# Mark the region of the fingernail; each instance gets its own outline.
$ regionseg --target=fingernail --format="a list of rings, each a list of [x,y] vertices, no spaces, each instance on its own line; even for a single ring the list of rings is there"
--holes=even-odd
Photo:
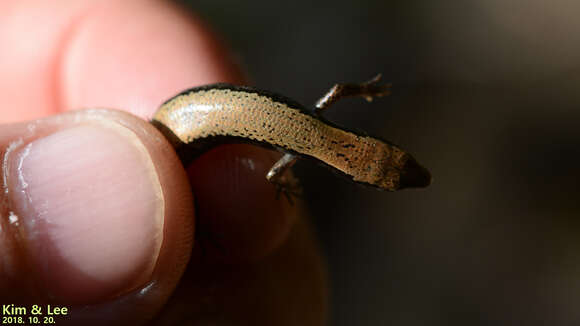
[[[137,136],[130,130],[113,122],[107,122],[79,125],[45,136],[19,148],[9,159],[9,181],[15,189],[10,196],[24,235],[24,244],[37,277],[39,286],[51,296],[70,302],[90,302],[121,294],[147,282],[153,271],[163,239],[163,210],[164,204],[161,187],[152,161],[146,149]]]

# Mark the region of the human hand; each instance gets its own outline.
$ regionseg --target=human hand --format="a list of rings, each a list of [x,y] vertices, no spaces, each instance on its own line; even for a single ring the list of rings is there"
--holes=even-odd
[[[1,113],[0,146],[3,156],[4,195],[0,212],[0,304],[44,305],[49,303],[71,309],[67,316],[57,317],[56,324],[141,324],[153,319],[152,324],[214,322],[260,325],[283,324],[322,325],[326,300],[323,268],[300,207],[275,199],[275,190],[263,177],[277,156],[262,149],[239,145],[223,146],[203,156],[185,171],[166,140],[146,121],[162,101],[186,87],[220,81],[238,83],[243,79],[220,45],[195,17],[185,14],[183,10],[163,1],[71,1],[49,2],[3,1],[0,5],[0,72]],[[223,251],[209,249],[204,257],[196,253],[190,258],[194,225],[206,224],[206,233],[218,235]],[[133,114],[107,110],[70,111],[90,107],[120,108]],[[195,220],[188,177],[196,197]]]

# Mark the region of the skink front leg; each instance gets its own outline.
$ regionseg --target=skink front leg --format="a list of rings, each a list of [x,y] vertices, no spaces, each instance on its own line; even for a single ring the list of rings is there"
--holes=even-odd
[[[390,94],[390,90],[391,84],[379,84],[381,77],[380,73],[370,80],[359,84],[336,84],[321,98],[317,102],[314,109],[315,115],[320,116],[322,111],[326,109],[341,98],[348,97],[356,97],[358,96],[363,97],[370,102],[375,97],[382,97]]]
[[[292,176],[292,175],[286,171],[295,163],[297,159],[296,155],[290,153],[286,153],[275,163],[266,175],[267,180],[276,186],[277,190],[276,198],[278,198],[281,192],[285,195],[290,204],[293,204],[292,196],[297,197],[301,197],[301,189],[297,179]]]

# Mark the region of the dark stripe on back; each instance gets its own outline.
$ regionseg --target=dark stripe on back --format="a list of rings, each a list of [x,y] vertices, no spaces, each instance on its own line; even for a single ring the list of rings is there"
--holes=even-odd
[[[167,100],[160,106],[162,106],[166,104],[175,98],[179,96],[186,95],[197,92],[217,89],[218,90],[227,90],[243,92],[257,94],[268,98],[275,102],[283,104],[300,111],[311,116],[314,116],[311,110],[306,109],[303,105],[294,100],[290,98],[270,91],[259,89],[253,87],[236,85],[225,83],[217,83],[213,84],[205,85],[187,89]]]

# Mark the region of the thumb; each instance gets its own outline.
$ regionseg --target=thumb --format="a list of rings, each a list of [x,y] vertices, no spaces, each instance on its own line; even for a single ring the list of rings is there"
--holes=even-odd
[[[0,302],[28,304],[56,303],[68,308],[70,315],[58,322],[79,323],[83,320],[133,322],[146,320],[159,309],[175,286],[187,262],[191,248],[193,222],[192,200],[184,171],[167,141],[148,123],[127,113],[103,110],[87,110],[74,112],[33,122],[3,126],[0,130],[0,149],[3,155],[3,190],[0,211]]]

